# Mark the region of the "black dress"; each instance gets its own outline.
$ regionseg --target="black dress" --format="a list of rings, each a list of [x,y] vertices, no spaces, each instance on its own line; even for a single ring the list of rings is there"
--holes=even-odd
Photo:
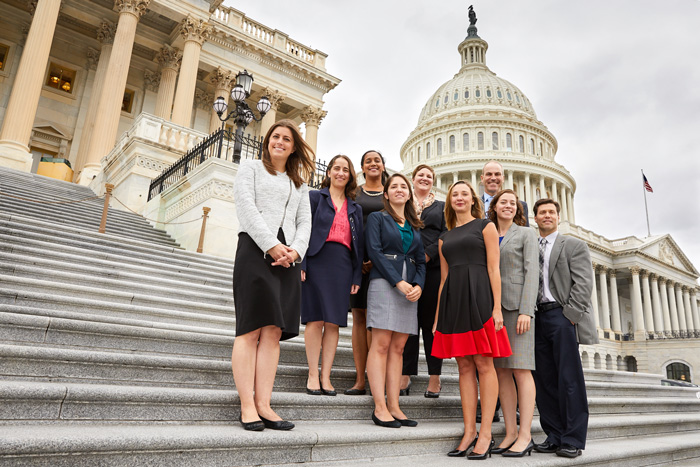
[[[360,186],[357,191],[355,202],[361,206],[363,211],[363,225],[367,226],[367,219],[370,213],[381,211],[384,208],[382,191],[377,192],[369,191],[373,196],[368,195]],[[369,285],[369,273],[362,275],[362,279],[358,293],[350,296],[350,308],[367,309],[367,293]],[[367,249],[365,244],[365,256],[364,261],[368,260],[366,253]]]
[[[479,355],[496,358],[510,356],[512,353],[505,327],[496,333],[492,316],[494,303],[487,266],[486,250],[482,231],[490,221],[486,219],[475,219],[470,222],[447,232],[443,235],[442,253],[449,266],[448,275],[444,283],[440,299],[437,328],[434,338],[432,352],[433,356],[440,358],[460,357],[470,355]]]

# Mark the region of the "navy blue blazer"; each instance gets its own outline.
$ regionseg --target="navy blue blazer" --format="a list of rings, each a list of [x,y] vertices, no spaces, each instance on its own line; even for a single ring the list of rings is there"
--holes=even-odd
[[[404,263],[406,264],[407,282],[413,285],[424,286],[426,268],[425,263],[425,254],[419,230],[413,228],[413,240],[407,254],[404,254],[400,231],[394,219],[385,211],[381,211],[369,214],[365,233],[367,254],[373,265],[369,276],[370,280],[376,278],[385,278],[393,287],[402,280],[402,272]]]
[[[309,195],[312,217],[312,223],[311,234],[306,255],[302,263],[302,269],[306,270],[306,258],[318,254],[324,245],[330,231],[336,212],[328,187],[320,190],[310,190]],[[351,254],[353,275],[352,284],[361,285],[361,274],[364,244],[363,231],[363,220],[362,207],[351,199],[347,198],[347,209],[351,232],[352,250]]]

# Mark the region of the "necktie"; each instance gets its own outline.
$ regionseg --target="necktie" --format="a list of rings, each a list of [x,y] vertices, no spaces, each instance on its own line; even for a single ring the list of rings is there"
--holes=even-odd
[[[538,290],[537,303],[542,303],[544,300],[544,271],[543,273],[545,258],[545,254],[547,242],[546,238],[540,238],[539,241],[539,286]]]

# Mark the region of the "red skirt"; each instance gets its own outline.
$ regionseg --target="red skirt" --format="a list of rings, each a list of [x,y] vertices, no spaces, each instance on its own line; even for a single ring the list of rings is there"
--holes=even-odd
[[[468,331],[463,333],[451,334],[444,334],[439,331],[436,331],[433,342],[432,355],[438,358],[445,359],[455,357],[461,357],[471,355],[481,355],[487,357],[499,358],[508,357],[512,355],[511,347],[505,327],[496,332],[492,317],[484,323],[484,327],[476,331]]]

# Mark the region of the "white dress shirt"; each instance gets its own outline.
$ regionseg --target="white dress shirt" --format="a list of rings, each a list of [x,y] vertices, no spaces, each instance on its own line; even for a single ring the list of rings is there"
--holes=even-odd
[[[486,193],[484,193],[482,199],[484,203],[484,215],[485,219],[488,215],[488,212],[491,200],[492,200],[494,196],[492,196]]]
[[[549,285],[549,262],[553,246],[554,243],[558,235],[558,231],[555,231],[546,237],[540,237],[540,240],[544,238],[547,242],[545,249],[543,268],[543,302],[552,302],[556,301],[552,295]]]

